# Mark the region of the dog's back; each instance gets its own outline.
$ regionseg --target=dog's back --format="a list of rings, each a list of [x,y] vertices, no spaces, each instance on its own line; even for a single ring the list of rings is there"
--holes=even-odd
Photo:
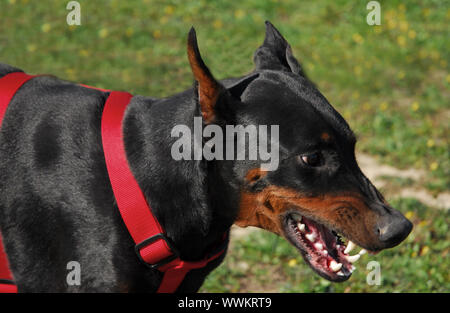
[[[126,271],[118,275],[118,265],[110,260],[120,261],[126,249],[121,249],[118,255],[114,255],[119,242],[130,242],[117,237],[128,235],[120,222],[119,211],[110,209],[115,205],[105,166],[100,134],[101,116],[107,93],[87,88],[49,76],[40,76],[32,79],[21,87],[10,103],[0,131],[0,227],[15,279],[22,291],[65,291],[68,283],[60,278],[67,276],[67,262],[78,261],[83,264],[83,277],[89,281],[89,272],[103,278],[104,285],[88,284],[92,290],[117,291],[118,281],[127,281],[120,275],[126,275]],[[0,64],[0,77],[19,70],[8,65]],[[129,260],[136,260],[134,254]],[[83,262],[88,257],[90,262]],[[42,280],[35,279],[42,276]]]

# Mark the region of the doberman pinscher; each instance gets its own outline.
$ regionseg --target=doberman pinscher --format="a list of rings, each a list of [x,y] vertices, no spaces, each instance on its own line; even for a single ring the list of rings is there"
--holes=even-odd
[[[359,168],[355,156],[355,136],[346,122],[306,76],[287,42],[271,23],[266,22],[265,42],[254,53],[255,71],[243,77],[217,81],[201,59],[194,30],[188,34],[188,56],[195,80],[193,88],[167,98],[160,99],[138,96],[132,98],[123,121],[123,138],[130,167],[154,213],[183,260],[197,260],[235,224],[242,227],[255,226],[284,237],[298,249],[308,264],[320,275],[332,281],[346,281],[351,275],[354,261],[366,250],[374,253],[398,245],[411,231],[412,225],[401,213],[392,208]],[[134,244],[119,214],[105,164],[100,132],[100,123],[107,92],[85,87],[49,76],[40,76],[29,81],[18,91],[11,102],[0,133],[0,227],[14,277],[20,292],[53,291],[57,292],[78,291],[128,292],[155,291],[161,280],[161,273],[142,264],[135,255]],[[176,139],[171,136],[171,128],[181,124],[193,128],[194,117],[201,117],[204,125],[279,125],[279,167],[273,171],[261,170],[261,160],[174,160],[171,155],[171,147]],[[179,288],[178,292],[193,292],[198,290],[208,274],[222,262],[223,256],[203,268],[190,271]],[[82,280],[80,286],[67,286],[67,263],[74,260],[80,263]],[[19,69],[0,64],[0,77]],[[353,256],[348,255],[355,243],[365,249]],[[345,236],[349,241],[346,245],[339,236]]]

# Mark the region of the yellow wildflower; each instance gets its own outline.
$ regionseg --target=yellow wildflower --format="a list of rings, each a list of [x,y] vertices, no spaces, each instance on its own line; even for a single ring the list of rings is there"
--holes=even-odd
[[[388,20],[388,21],[387,25],[389,29],[394,29],[397,25],[397,24],[396,20],[392,19]]]
[[[291,259],[290,261],[289,259],[288,265],[289,267],[293,267],[297,265],[297,260],[295,259]]]
[[[216,29],[219,29],[223,27],[223,23],[220,19],[216,19],[213,23],[213,27]]]
[[[391,9],[387,11],[385,15],[386,17],[386,19],[391,20],[395,18],[396,14],[397,13],[393,10]]]
[[[360,34],[356,33],[355,34],[354,33],[352,37],[353,41],[354,41],[359,44],[363,42],[364,40],[362,36]]]
[[[386,102],[382,102],[380,105],[380,110],[382,111],[386,111],[388,107],[388,103]]]
[[[157,30],[153,31],[153,36],[156,40],[157,39],[161,37],[161,32],[160,30]]]
[[[67,68],[65,71],[66,74],[69,79],[75,79],[75,70],[71,68]]]
[[[169,6],[166,6],[164,10],[165,14],[170,15],[174,13],[175,9],[175,7],[171,5],[167,5]]]
[[[104,38],[108,36],[108,30],[106,28],[102,28],[98,33],[98,35],[100,38]]]
[[[89,56],[89,51],[85,49],[81,49],[79,52],[79,55],[83,57],[85,57]]]
[[[235,11],[234,14],[237,19],[241,19],[245,16],[245,12],[241,9],[239,9]]]
[[[34,52],[36,49],[36,45],[32,44],[28,44],[30,45],[27,45],[27,51],[32,52]]]
[[[438,169],[439,165],[437,162],[432,162],[429,167],[431,171],[434,171]]]
[[[397,38],[397,42],[399,46],[404,47],[406,44],[406,40],[404,36],[398,36]]]
[[[41,27],[41,31],[45,33],[49,32],[51,28],[51,25],[47,23],[44,23]]]
[[[428,246],[424,246],[422,249],[420,254],[421,256],[427,254],[429,251],[430,250]]]

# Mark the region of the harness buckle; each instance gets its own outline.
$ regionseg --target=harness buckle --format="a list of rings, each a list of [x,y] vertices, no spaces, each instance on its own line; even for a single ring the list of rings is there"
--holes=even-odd
[[[135,246],[135,251],[139,259],[148,267],[152,269],[157,269],[162,266],[169,263],[174,260],[178,258],[179,258],[179,253],[170,242],[170,241],[163,233],[159,233],[146,239],[140,243]],[[151,244],[160,239],[164,240],[166,244],[169,248],[172,253],[172,255],[165,258],[158,262],[154,264],[151,264],[144,260],[140,252],[141,249]]]

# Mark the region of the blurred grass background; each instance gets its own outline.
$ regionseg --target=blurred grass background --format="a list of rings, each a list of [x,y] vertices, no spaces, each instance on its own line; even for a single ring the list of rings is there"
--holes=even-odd
[[[81,0],[81,26],[68,26],[66,20],[68,0],[0,0],[0,61],[20,68],[29,73],[49,73],[61,78],[104,88],[126,90],[133,93],[157,97],[168,96],[191,86],[192,78],[187,61],[185,47],[187,33],[192,24],[196,27],[200,48],[207,64],[217,78],[243,75],[253,69],[252,54],[264,39],[264,20],[270,20],[288,40],[307,73],[338,111],[342,113],[359,137],[358,150],[375,156],[382,162],[401,168],[413,168],[427,172],[420,186],[437,195],[450,189],[449,121],[450,111],[449,37],[450,4],[448,0],[381,1],[381,26],[369,26],[366,22],[366,1],[299,1],[295,0],[187,1],[176,0],[158,1]],[[347,283],[332,284],[313,274],[290,245],[265,232],[256,232],[234,243],[225,263],[208,278],[201,291],[353,291],[381,292],[386,291],[450,291],[449,258],[449,211],[430,208],[414,199],[394,198],[389,200],[412,219],[416,225],[412,235],[398,248],[370,257],[382,263],[383,282],[381,286],[366,285],[364,264]]]

